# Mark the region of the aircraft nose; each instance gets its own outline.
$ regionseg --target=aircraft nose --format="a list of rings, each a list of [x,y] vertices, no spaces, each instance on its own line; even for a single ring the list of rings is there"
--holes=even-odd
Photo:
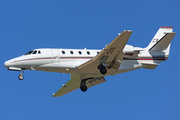
[[[10,67],[11,64],[10,61],[6,61],[5,63],[4,61],[4,65],[6,68]]]

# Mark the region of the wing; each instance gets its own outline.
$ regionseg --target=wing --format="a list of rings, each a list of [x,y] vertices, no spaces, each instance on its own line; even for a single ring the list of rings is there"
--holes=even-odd
[[[87,79],[86,82],[86,84],[87,88],[97,85],[106,81],[103,77],[89,77],[88,75],[88,77],[84,74],[71,74],[71,79],[62,87],[55,93],[54,93],[52,97],[57,97],[62,96],[79,88],[80,84],[83,79]]]
[[[132,31],[124,31],[120,34],[107,46],[95,57],[91,60],[77,67],[81,73],[99,73],[99,70],[96,68],[101,64],[109,69],[119,70],[118,69],[124,56],[123,50],[129,38],[132,33]]]
[[[98,66],[101,64],[109,69],[114,70],[118,70],[119,67],[124,56],[123,50],[132,32],[133,31],[124,31],[120,34],[107,46],[95,57],[91,60],[77,67],[79,73],[82,73],[80,74],[71,74],[71,79],[59,90],[54,94],[53,93],[53,97],[56,97],[64,95],[75,90],[79,88],[82,80],[86,79],[86,85],[88,88],[98,84],[102,83],[106,81],[102,76],[103,75],[98,76],[99,74]],[[84,73],[86,74],[83,74]]]

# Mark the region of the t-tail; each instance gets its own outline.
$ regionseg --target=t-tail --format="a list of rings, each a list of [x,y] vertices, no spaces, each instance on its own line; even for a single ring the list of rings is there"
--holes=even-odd
[[[154,53],[152,52],[160,53],[162,56],[162,54],[166,57],[164,58],[168,58],[169,56],[170,48],[170,44],[173,38],[176,33],[174,32],[173,31],[173,27],[169,27],[166,26],[162,27],[159,29],[150,43],[145,49],[148,50],[148,51]]]

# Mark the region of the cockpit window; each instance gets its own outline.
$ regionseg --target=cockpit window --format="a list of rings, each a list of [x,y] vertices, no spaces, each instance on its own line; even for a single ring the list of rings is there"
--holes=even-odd
[[[24,55],[30,55],[33,51],[34,50],[30,51]]]
[[[38,54],[41,54],[41,51],[38,51]]]
[[[37,53],[36,49],[32,54],[36,54]]]

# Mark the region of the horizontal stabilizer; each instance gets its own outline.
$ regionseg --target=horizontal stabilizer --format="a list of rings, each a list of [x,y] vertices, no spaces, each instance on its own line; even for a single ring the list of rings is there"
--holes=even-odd
[[[154,69],[160,64],[154,63],[141,63],[143,66],[143,68],[150,69]]]

